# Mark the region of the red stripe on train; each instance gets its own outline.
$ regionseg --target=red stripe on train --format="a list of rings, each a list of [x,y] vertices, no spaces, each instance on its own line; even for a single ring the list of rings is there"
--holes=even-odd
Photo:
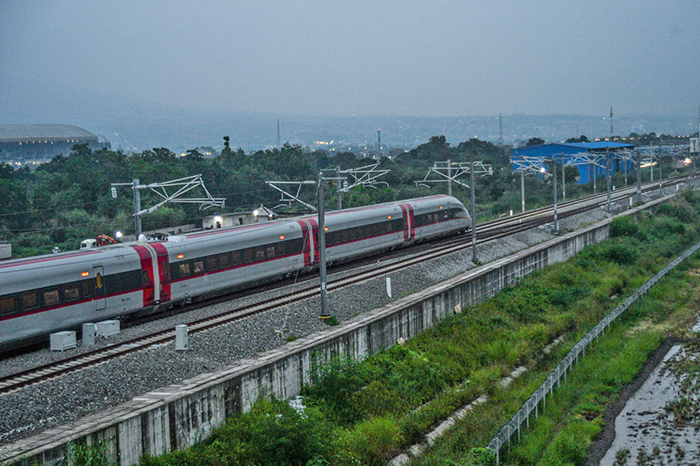
[[[409,223],[408,211],[407,206],[404,204],[400,204],[399,207],[401,208],[403,220],[404,228],[403,226],[404,237],[404,241],[408,241],[410,232],[409,230],[409,226],[408,221]]]
[[[310,256],[310,246],[309,229],[307,223],[303,220],[297,220],[297,222],[300,226],[302,231],[302,236],[303,246],[302,250],[304,258],[304,266],[307,267],[311,265]]]
[[[133,245],[132,248],[135,249],[139,256],[140,260],[141,270],[147,272],[149,279],[149,284],[144,287],[143,298],[143,307],[147,307],[155,304],[154,287],[154,274],[152,257],[146,247],[141,245]]]

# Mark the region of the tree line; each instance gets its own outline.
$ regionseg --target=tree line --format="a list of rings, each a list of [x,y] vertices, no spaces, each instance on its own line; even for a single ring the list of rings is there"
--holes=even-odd
[[[0,164],[0,239],[13,244],[15,255],[47,253],[56,245],[62,250],[76,249],[82,239],[121,231],[126,234],[133,233],[133,200],[130,188],[120,188],[116,200],[111,197],[111,183],[126,183],[138,178],[143,185],[200,174],[212,196],[226,198],[226,207],[215,212],[251,211],[261,204],[270,207],[278,204],[279,194],[265,184],[266,180],[315,180],[320,170],[335,168],[348,169],[376,163],[376,159],[360,159],[350,152],[331,153],[286,143],[282,147],[248,152],[226,146],[215,158],[205,158],[198,150],[189,150],[185,156],[179,156],[167,148],[156,148],[130,154],[106,149],[92,150],[85,145],[75,145],[67,156],[59,155],[31,171],[27,166],[17,169],[7,164]],[[495,174],[477,180],[477,207],[483,211],[504,212],[519,207],[519,182],[509,165],[510,152],[507,148],[473,138],[453,146],[442,136],[433,136],[427,142],[392,159],[381,157],[380,168],[391,170],[383,179],[390,186],[374,189],[358,187],[342,195],[345,208],[447,192],[444,183],[428,188],[416,186],[414,182],[423,179],[429,167],[439,161],[467,162],[471,159],[493,164]],[[195,222],[202,217],[214,214],[213,210],[200,212],[195,205],[169,204],[143,217],[143,231]],[[527,180],[534,204],[547,202],[547,190],[534,180]],[[152,193],[142,190],[142,207],[147,207],[161,200]],[[467,205],[469,198],[468,190],[455,184],[452,193]],[[335,186],[326,189],[328,206],[335,206]],[[315,190],[307,186],[304,199],[314,205]]]

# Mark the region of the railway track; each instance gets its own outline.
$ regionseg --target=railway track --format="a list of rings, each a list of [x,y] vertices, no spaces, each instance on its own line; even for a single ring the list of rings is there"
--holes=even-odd
[[[171,328],[128,340],[121,343],[90,351],[49,364],[40,366],[0,378],[0,395],[12,392],[28,386],[155,346],[167,344],[175,339],[175,331]],[[332,291],[355,284],[420,263],[460,251],[471,247],[471,233],[429,244],[424,252],[409,247],[401,252],[405,255],[411,254],[402,260],[381,263],[372,268],[330,281],[327,290]],[[196,334],[283,306],[318,296],[318,288],[315,283],[294,291],[250,305],[230,310],[211,316],[194,320],[187,323],[190,334]],[[486,222],[477,227],[477,241],[482,244],[489,242],[551,222],[554,213],[551,205],[522,214]],[[562,219],[603,206],[607,201],[605,193],[558,204],[558,217]],[[618,201],[636,195],[636,188],[626,188],[613,192],[612,201]],[[683,182],[685,178],[666,180],[662,186],[667,187]],[[645,192],[658,189],[658,182],[644,187]]]

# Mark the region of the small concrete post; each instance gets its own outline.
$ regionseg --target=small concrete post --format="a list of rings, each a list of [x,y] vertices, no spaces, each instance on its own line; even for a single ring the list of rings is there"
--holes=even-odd
[[[189,346],[188,345],[188,326],[183,324],[184,325],[176,325],[176,351],[183,351],[188,350]]]
[[[391,277],[386,277],[386,290],[388,297],[392,298],[392,290]]]
[[[96,327],[95,323],[86,323],[82,325],[82,342],[83,346],[90,346],[95,345]]]

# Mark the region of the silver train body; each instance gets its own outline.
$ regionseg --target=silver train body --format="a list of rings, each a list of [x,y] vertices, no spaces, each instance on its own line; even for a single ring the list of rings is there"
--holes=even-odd
[[[191,299],[246,287],[295,273],[308,271],[317,267],[319,258],[317,216],[306,216],[291,219],[239,227],[204,231],[171,238],[169,242],[128,243],[94,249],[20,259],[0,263],[0,352],[35,341],[57,331],[79,327],[82,323],[99,321],[174,305]],[[326,213],[325,224],[328,263],[339,262],[437,237],[465,231],[470,227],[470,218],[464,206],[455,198],[446,196],[429,197]]]

